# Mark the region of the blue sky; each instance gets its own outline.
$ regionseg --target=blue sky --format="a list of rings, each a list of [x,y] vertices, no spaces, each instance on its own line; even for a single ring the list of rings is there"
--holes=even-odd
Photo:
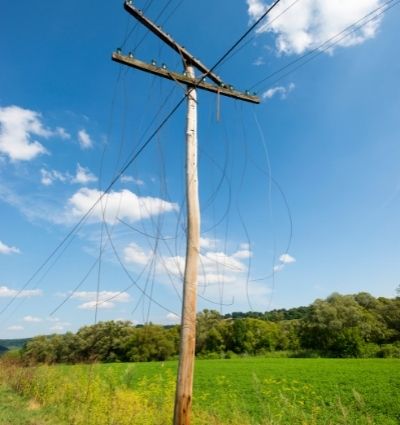
[[[119,2],[101,2],[94,7],[84,2],[52,2],[45,0],[36,5],[31,2],[7,3],[1,13],[0,104],[0,299],[0,339],[74,330],[95,320],[124,319],[139,322],[176,323],[180,310],[181,273],[185,248],[184,162],[185,110],[182,106],[111,190],[70,241],[28,285],[29,279],[90,207],[127,160],[183,96],[182,86],[124,67],[109,60],[117,46],[144,61],[166,63],[169,69],[183,71],[180,58],[134,22]],[[306,305],[333,292],[349,293],[367,291],[377,296],[394,296],[399,282],[400,187],[399,164],[400,97],[397,23],[400,17],[400,7],[391,0],[389,10],[343,37],[334,38],[336,45],[322,44],[385,3],[380,0],[333,2],[326,0],[284,0],[249,39],[247,44],[216,70],[225,81],[244,91],[287,64],[314,50],[320,55],[293,72],[290,67],[254,88],[263,101],[258,106],[199,92],[199,142],[202,231],[199,308],[213,308],[224,312],[268,309]],[[158,2],[139,0],[135,3],[210,68],[267,6],[262,0],[202,2],[193,7],[193,2],[176,0]]]

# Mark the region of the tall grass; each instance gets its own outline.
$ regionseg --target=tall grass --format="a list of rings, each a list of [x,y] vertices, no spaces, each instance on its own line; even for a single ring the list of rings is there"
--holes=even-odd
[[[83,368],[70,368],[67,374],[62,372],[57,367],[47,366],[25,368],[12,365],[1,368],[1,379],[19,393],[35,400],[42,406],[51,406],[54,413],[61,423],[76,425],[100,425],[104,424],[115,425],[141,424],[146,425],[159,425],[170,424],[171,413],[173,408],[174,380],[171,374],[160,375],[151,379],[143,378],[136,385],[134,390],[128,388],[130,369],[126,369],[125,376],[119,377],[112,373],[112,369],[108,369],[106,375],[98,373],[98,367],[94,365]]]
[[[173,370],[167,367],[163,368],[149,377],[138,376],[134,365],[121,365],[117,368],[112,365],[58,366],[21,367],[14,364],[1,364],[0,369],[0,380],[22,395],[34,400],[42,406],[50,409],[56,419],[54,424],[83,425],[161,425],[172,424],[175,377]],[[335,399],[328,400],[311,385],[295,379],[260,378],[254,374],[251,387],[243,388],[242,393],[237,393],[231,380],[221,376],[212,381],[202,391],[195,393],[193,419],[193,425],[278,425],[361,424],[396,424],[390,420],[378,421],[373,420],[364,399],[357,391],[353,390],[351,403],[342,399],[339,394]],[[249,392],[258,410],[257,416],[244,396],[244,392]],[[218,386],[218,392],[211,391]]]

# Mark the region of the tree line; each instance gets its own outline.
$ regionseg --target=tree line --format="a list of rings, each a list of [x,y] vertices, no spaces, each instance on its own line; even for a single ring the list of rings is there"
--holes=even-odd
[[[376,298],[366,292],[353,295],[341,295],[335,293],[324,300],[318,299],[308,307],[275,310],[263,313],[253,312],[222,315],[215,310],[204,310],[197,315],[197,329],[196,352],[197,357],[220,358],[228,358],[237,355],[259,355],[280,351],[293,356],[358,357],[400,357],[400,296],[393,299],[380,297]],[[84,326],[75,333],[67,333],[63,335],[39,336],[27,341],[19,353],[20,357],[25,364],[45,363],[118,362],[161,361],[174,358],[178,355],[179,341],[179,326],[162,326],[151,324],[134,326],[129,321],[109,321],[90,326]]]

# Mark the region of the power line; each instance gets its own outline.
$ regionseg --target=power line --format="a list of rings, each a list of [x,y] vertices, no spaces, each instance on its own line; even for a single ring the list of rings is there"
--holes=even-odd
[[[1,316],[9,307],[21,294],[51,260],[75,232],[80,228],[83,223],[112,188],[115,184],[125,172],[147,147],[153,139],[172,117],[190,94],[200,83],[204,81],[208,74],[213,72],[236,48],[262,21],[282,0],[276,0],[261,16],[221,57],[208,72],[204,75],[195,83],[193,88],[189,89],[185,95],[177,103],[146,140],[125,164],[115,177],[111,181],[104,191],[77,223],[73,226],[67,234],[62,240],[51,252],[44,262],[40,265],[29,279],[25,283],[21,288],[10,300],[0,312]]]
[[[122,43],[121,42],[121,47],[124,47],[127,42],[134,32],[135,32],[139,25],[139,22],[136,22],[134,26],[131,29],[126,35]],[[148,0],[146,4],[143,9],[144,12],[146,12],[150,7],[154,0]]]
[[[176,12],[183,2],[183,0],[181,0],[164,21],[163,21],[162,25],[166,25],[165,24]],[[149,34],[150,32],[151,31],[147,31],[138,42],[133,49],[133,52],[135,52],[145,40]],[[173,0],[169,0],[168,2],[161,11],[156,18],[155,21],[156,22],[158,21],[168,8],[172,1]],[[138,26],[139,22],[137,22]]]
[[[238,53],[244,48],[252,41],[254,40],[256,36],[254,34],[249,40],[238,49],[230,54],[221,64],[221,65],[232,58],[234,56]],[[291,4],[273,19],[267,23],[270,25],[274,22],[278,20],[280,18],[296,4],[301,0],[294,0]]]
[[[204,80],[207,76],[209,74],[213,72],[241,43],[265,18],[280,2],[282,0],[276,0],[261,16],[260,18],[256,20],[244,34],[233,44],[231,48],[229,48],[208,72],[201,79],[198,84]]]
[[[279,74],[283,71],[291,67],[311,55],[311,58],[296,67],[274,81],[272,85],[289,75],[321,54],[336,45],[345,38],[351,34],[364,26],[395,6],[400,3],[400,1],[388,0],[387,2],[373,10],[338,33],[328,39],[318,46],[290,62],[279,69],[271,73],[250,87],[251,90],[259,86],[266,81]],[[371,18],[365,21],[364,20],[371,16]]]

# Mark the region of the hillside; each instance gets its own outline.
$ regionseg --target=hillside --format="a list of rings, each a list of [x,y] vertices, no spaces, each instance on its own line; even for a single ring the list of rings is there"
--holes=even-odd
[[[22,348],[26,342],[30,340],[32,338],[24,338],[20,339],[0,339],[0,354],[4,351]]]

